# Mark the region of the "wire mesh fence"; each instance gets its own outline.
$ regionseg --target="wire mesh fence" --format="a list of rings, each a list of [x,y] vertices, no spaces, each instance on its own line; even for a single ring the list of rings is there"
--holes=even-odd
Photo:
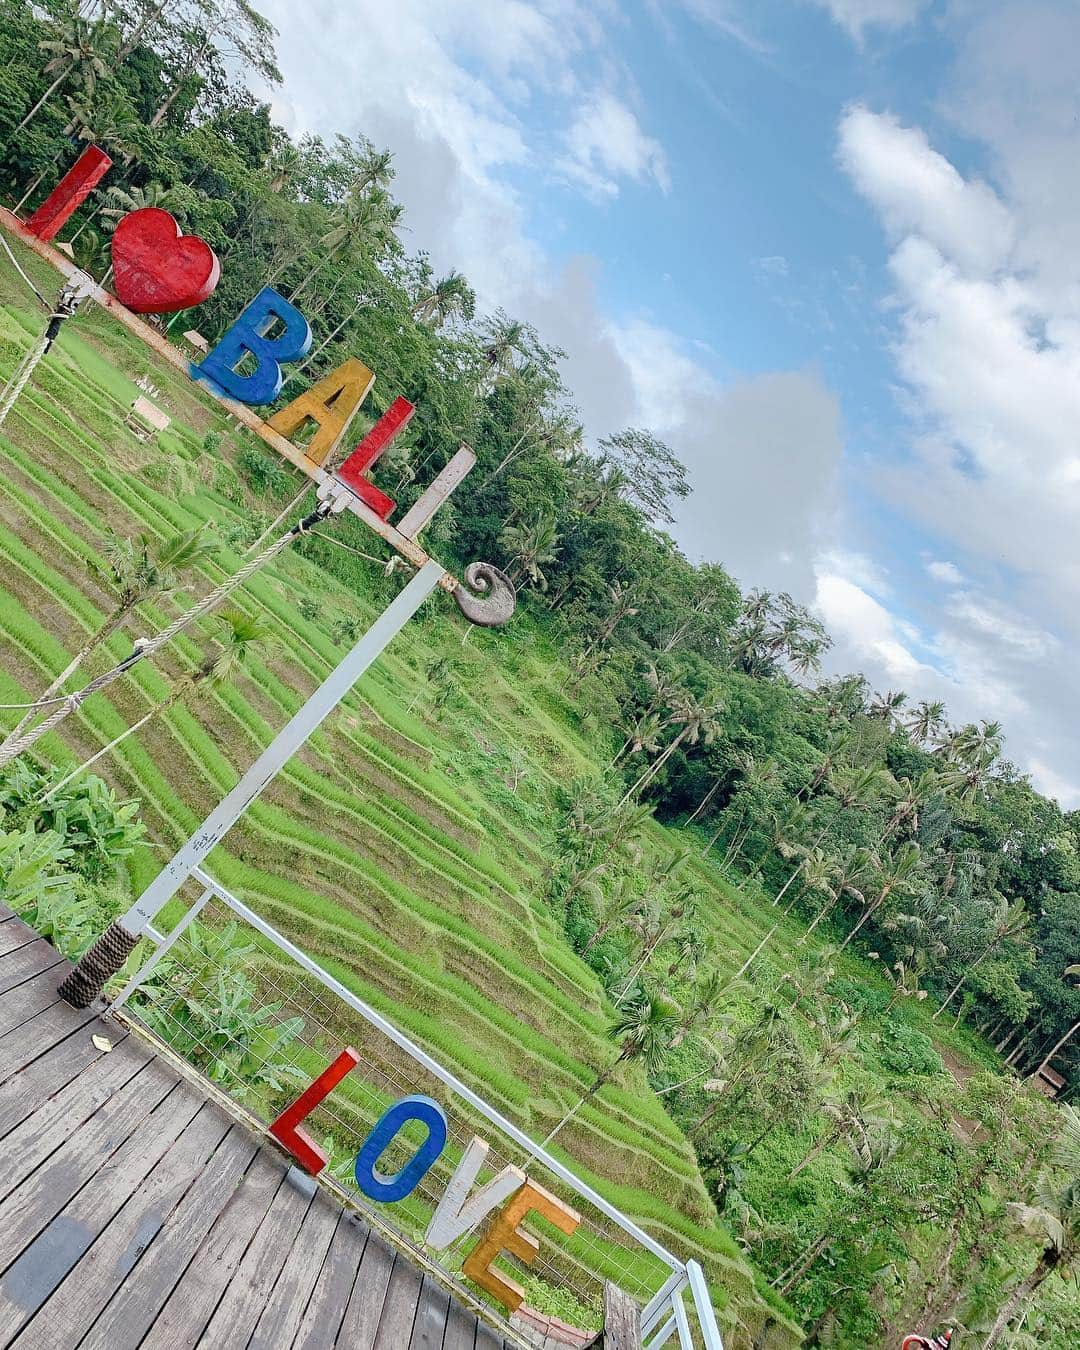
[[[477,1136],[489,1146],[476,1188],[508,1166],[515,1166],[578,1213],[581,1223],[570,1236],[533,1214],[523,1224],[540,1242],[536,1260],[527,1268],[504,1254],[497,1264],[526,1287],[526,1297],[552,1306],[551,1290],[565,1320],[586,1327],[602,1325],[603,1287],[610,1280],[645,1305],[682,1265],[611,1207],[602,1208],[553,1160],[499,1126],[508,1123],[499,1112],[485,1113],[463,1095],[468,1089],[420,1049],[418,1057],[372,1008],[332,987],[335,982],[225,891],[200,874],[161,915],[161,945],[134,953],[137,969],[114,1002],[266,1126],[348,1046],[357,1051],[359,1063],[304,1122],[303,1128],[328,1156],[327,1175],[356,1205],[373,1212],[415,1247],[425,1248],[424,1232],[467,1146]],[[376,1206],[361,1193],[353,1176],[356,1152],[384,1111],[400,1098],[417,1095],[433,1098],[445,1113],[448,1129],[446,1147],[405,1200]],[[427,1133],[419,1122],[411,1122],[392,1140],[378,1163],[380,1173],[394,1175],[411,1159]],[[471,1231],[441,1251],[425,1250],[452,1279],[462,1282],[461,1266],[478,1237]]]

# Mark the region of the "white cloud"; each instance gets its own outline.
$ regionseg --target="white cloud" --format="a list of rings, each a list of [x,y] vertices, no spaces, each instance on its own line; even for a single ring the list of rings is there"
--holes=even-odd
[[[567,155],[557,162],[572,180],[579,182],[594,196],[612,198],[618,195],[621,180],[627,179],[639,183],[652,179],[666,194],[671,186],[666,160],[660,143],[644,134],[634,113],[611,92],[601,92],[582,105],[566,135]]]
[[[1067,810],[1075,808],[1080,802],[1080,786],[1057,772],[1040,758],[1032,757],[1029,761],[1029,769],[1036,787],[1046,795],[1058,801],[1062,808]]]
[[[944,157],[932,149],[923,131],[902,126],[895,118],[854,106],[841,121],[839,147],[841,163],[865,198],[876,208],[894,238],[916,233],[942,251],[951,261],[982,273],[995,270],[1007,259],[1013,240],[1013,224],[1008,211],[991,189],[981,181],[966,181]]]
[[[861,42],[868,28],[877,27],[896,30],[913,23],[926,8],[930,0],[811,0],[818,7],[827,10],[835,22],[844,28],[857,42]]]
[[[906,511],[937,536],[944,556],[955,550],[996,581],[988,594],[975,587],[951,561],[928,562],[928,575],[949,589],[945,601],[924,606],[920,648],[933,673],[918,671],[915,692],[947,697],[954,716],[1006,717],[1012,753],[1047,785],[1055,773],[1063,802],[1075,805],[1080,750],[1070,695],[1080,654],[1080,555],[1080,458],[1073,429],[1080,423],[1080,267],[1059,251],[1069,227],[1045,217],[1051,196],[1000,195],[980,180],[965,177],[933,147],[922,130],[903,127],[893,117],[854,108],[840,122],[840,159],[854,184],[875,210],[895,246],[889,265],[896,330],[894,353],[914,434],[911,459],[877,470],[877,487],[894,511]],[[1080,135],[1070,131],[1073,155],[1080,153]],[[1032,131],[1028,148],[1035,157],[1040,138]],[[964,106],[972,120],[977,103],[972,96]],[[1080,100],[1071,92],[1073,115],[1080,114]],[[1027,94],[1039,101],[1034,82]]]
[[[964,582],[964,576],[960,569],[952,562],[941,560],[931,560],[926,565],[926,571],[933,579],[947,585],[958,586]]]

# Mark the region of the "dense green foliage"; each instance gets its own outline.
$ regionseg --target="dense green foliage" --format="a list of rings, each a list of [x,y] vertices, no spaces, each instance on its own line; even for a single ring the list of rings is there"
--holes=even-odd
[[[817,620],[786,595],[741,592],[719,564],[692,567],[666,532],[686,487],[683,466],[654,438],[636,428],[587,445],[559,371],[560,354],[508,317],[475,318],[468,284],[456,274],[437,280],[424,257],[409,257],[397,229],[390,157],[362,141],[292,143],[238,84],[219,25],[241,17],[241,60],[273,77],[272,33],[245,6],[111,7],[89,25],[55,4],[47,13],[10,0],[0,7],[0,189],[40,196],[79,146],[94,138],[114,155],[106,189],[66,231],[81,260],[101,274],[110,223],[131,206],[157,201],[218,248],[225,266],[220,291],[190,320],[210,338],[269,280],[301,306],[317,330],[308,363],[287,382],[287,399],[350,354],[363,358],[379,375],[372,414],[400,391],[420,410],[399,448],[380,466],[379,483],[405,504],[467,439],[479,466],[429,534],[429,546],[448,560],[492,559],[514,577],[523,609],[511,632],[448,645],[425,619],[403,700],[384,687],[372,727],[347,730],[368,790],[324,766],[291,765],[284,804],[262,805],[232,865],[275,919],[285,914],[312,950],[335,951],[330,926],[401,974],[385,983],[389,1003],[411,1004],[438,1047],[432,989],[469,1006],[478,976],[466,960],[432,974],[434,933],[485,962],[484,1016],[462,1022],[453,1054],[601,1174],[604,1132],[664,1158],[647,1189],[675,1204],[701,1236],[714,1204],[756,1266],[811,1327],[811,1343],[861,1345],[899,1335],[912,1322],[958,1318],[989,1330],[1013,1280],[1041,1263],[1034,1241],[1016,1237],[1007,1201],[1034,1193],[1056,1120],[1013,1075],[1002,1075],[1001,1055],[1024,1077],[1053,1053],[1055,1069],[1073,1077],[1080,1054],[1080,822],[1040,796],[1002,754],[1002,728],[988,723],[953,728],[942,706],[874,692],[860,678],[818,678],[829,643]],[[178,420],[160,455],[126,473],[100,448],[117,444],[121,398],[103,352],[131,375],[131,351],[106,324],[77,359],[87,382],[77,423],[68,373],[46,370],[11,427],[9,500],[42,510],[65,561],[48,567],[25,541],[4,547],[18,576],[4,634],[29,659],[18,680],[52,676],[67,658],[30,596],[50,595],[93,637],[138,606],[145,622],[180,600],[176,583],[132,593],[117,582],[116,546],[87,526],[87,503],[131,537],[150,523],[163,544],[213,518],[221,549],[191,563],[201,577],[216,576],[288,500],[294,476],[248,437],[222,437],[223,426],[192,392],[168,389]],[[151,806],[154,836],[174,837],[195,821],[193,802],[230,781],[230,760],[214,747],[261,740],[296,698],[278,658],[250,659],[243,696],[222,680],[202,708],[168,704],[169,685],[141,675],[141,702],[86,715],[80,751],[117,736],[153,700],[188,761],[164,774],[134,737],[115,755],[126,785]],[[395,584],[325,539],[307,539],[250,600],[291,634],[305,680],[328,661]],[[69,817],[16,814],[38,791],[3,804],[16,812],[5,855],[13,866],[61,865]],[[345,870],[418,925],[415,949],[395,952],[386,921],[325,899],[330,872]],[[536,1058],[561,1080],[545,1102],[525,1101],[510,1074],[500,1076],[490,1046],[536,1035]],[[377,866],[319,818],[328,809],[363,831]],[[91,606],[80,593],[80,574],[99,555],[113,558]],[[27,335],[17,312],[0,349],[6,374]],[[298,886],[275,878],[291,850],[305,858]],[[77,472],[55,446],[69,436],[93,467]],[[363,554],[373,542],[350,522],[335,531]],[[519,1025],[521,1006],[539,997],[543,1026]],[[190,682],[202,658],[192,642],[180,652]],[[671,1114],[638,1094],[646,1075]],[[486,709],[493,664],[507,680]],[[124,576],[161,556],[134,552]],[[665,1197],[666,1169],[684,1177]]]

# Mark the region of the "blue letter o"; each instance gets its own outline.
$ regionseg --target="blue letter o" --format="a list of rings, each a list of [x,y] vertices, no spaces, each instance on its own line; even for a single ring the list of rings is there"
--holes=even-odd
[[[360,1190],[371,1199],[385,1203],[399,1201],[411,1193],[442,1152],[446,1142],[448,1129],[445,1114],[436,1102],[424,1096],[410,1096],[395,1103],[385,1111],[358,1152],[355,1164],[355,1179]],[[428,1135],[410,1161],[394,1176],[385,1179],[376,1172],[375,1165],[385,1150],[404,1125],[411,1120],[418,1120],[426,1126]]]

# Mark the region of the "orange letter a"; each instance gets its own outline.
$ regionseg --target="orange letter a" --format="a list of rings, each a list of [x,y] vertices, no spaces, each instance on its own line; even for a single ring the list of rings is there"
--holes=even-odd
[[[304,452],[307,458],[320,466],[331,453],[341,438],[351,418],[370,390],[375,378],[372,372],[357,359],[350,358],[271,417],[267,425],[290,440],[308,420],[318,423],[318,428]]]

